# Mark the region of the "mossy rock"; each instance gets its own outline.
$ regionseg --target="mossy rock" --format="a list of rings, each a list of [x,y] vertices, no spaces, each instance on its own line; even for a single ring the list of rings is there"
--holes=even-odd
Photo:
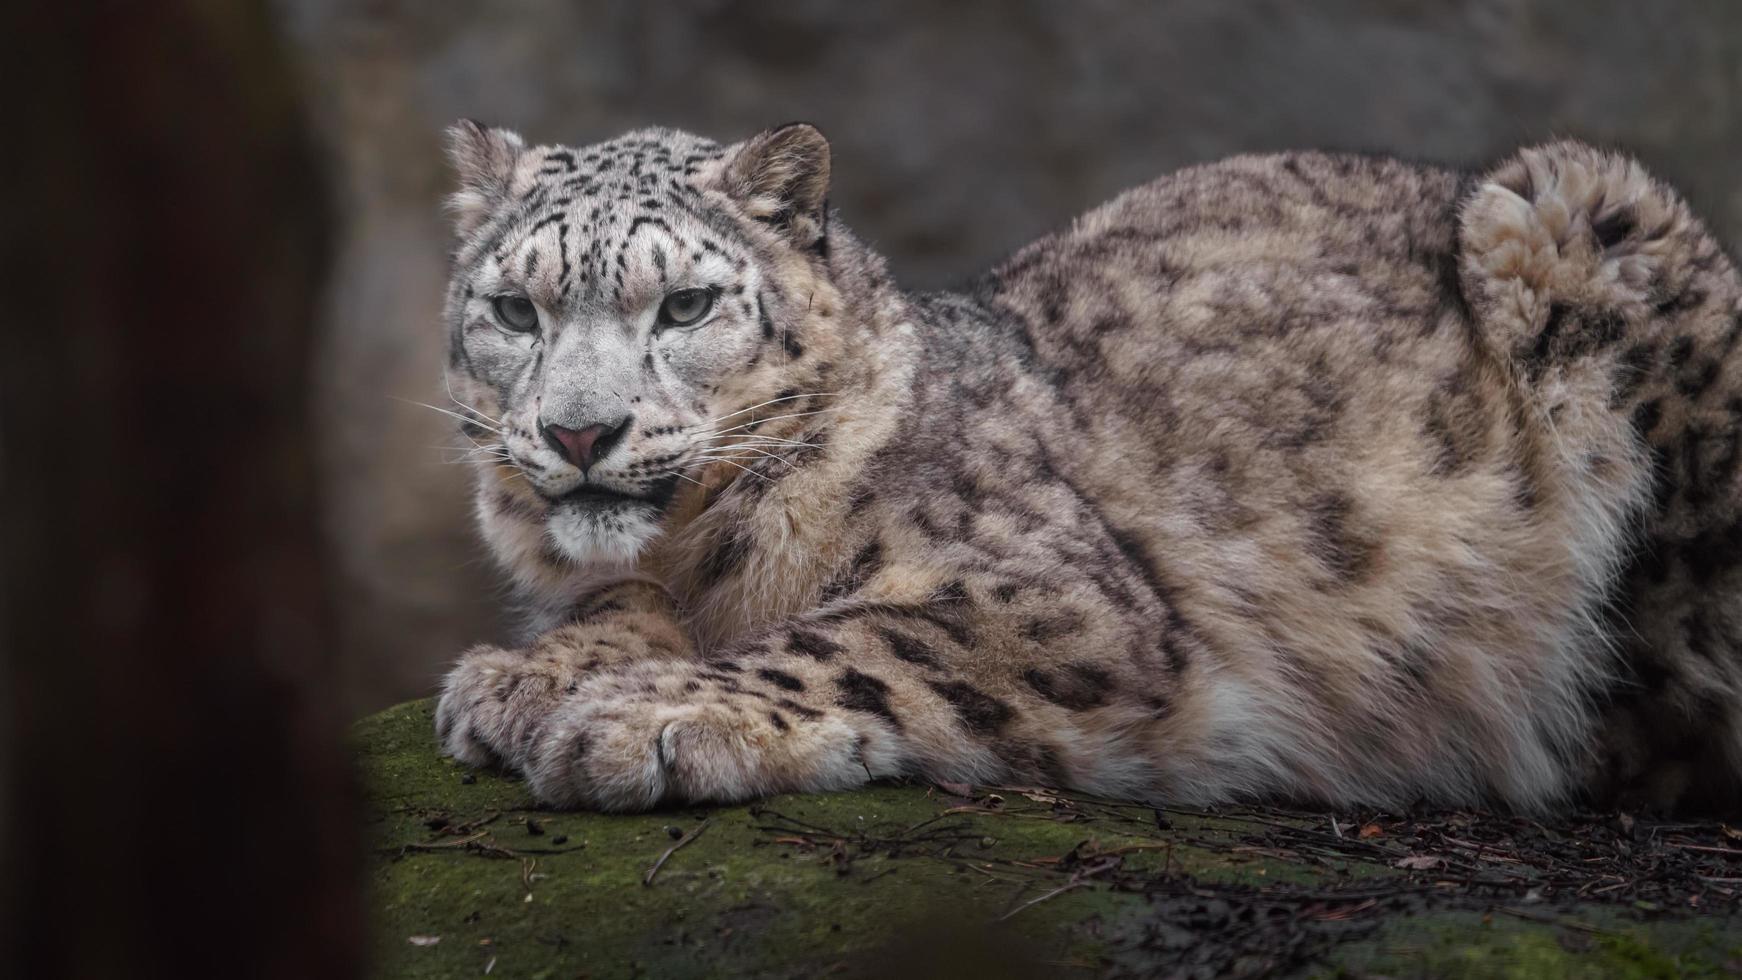
[[[511,777],[462,767],[436,753],[430,701],[391,708],[358,724],[353,735],[370,803],[375,971],[389,977],[536,977],[1089,976],[1318,975],[1584,977],[1723,976],[1742,969],[1742,919],[1733,900],[1703,892],[1690,907],[1541,898],[1523,870],[1493,865],[1512,877],[1497,890],[1455,861],[1434,872],[1434,857],[1399,864],[1383,823],[1332,824],[1330,816],[1248,809],[1200,813],[1067,796],[1044,790],[880,785],[852,793],[776,797],[751,806],[678,808],[634,817],[546,811]]]

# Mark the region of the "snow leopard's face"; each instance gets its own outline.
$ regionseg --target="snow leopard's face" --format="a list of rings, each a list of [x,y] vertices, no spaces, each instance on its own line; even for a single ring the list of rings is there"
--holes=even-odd
[[[510,568],[536,556],[550,563],[627,562],[659,531],[663,512],[685,479],[694,481],[713,460],[744,455],[743,438],[786,408],[804,318],[805,290],[822,262],[828,146],[811,126],[782,127],[730,148],[674,130],[643,130],[588,148],[527,147],[512,133],[461,122],[448,133],[462,188],[450,201],[460,232],[445,314],[450,333],[448,386],[479,465],[479,508],[487,537]]]

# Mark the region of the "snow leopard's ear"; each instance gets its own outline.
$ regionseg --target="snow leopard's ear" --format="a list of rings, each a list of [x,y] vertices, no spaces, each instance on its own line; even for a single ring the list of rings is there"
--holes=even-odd
[[[447,198],[447,209],[453,217],[457,234],[464,238],[476,229],[508,198],[511,177],[525,142],[515,133],[505,129],[487,127],[473,120],[463,119],[446,129],[447,152],[458,179],[458,190]]]
[[[805,123],[792,123],[763,132],[728,149],[722,174],[723,190],[742,205],[751,217],[775,227],[800,248],[816,248],[825,241],[827,200],[830,176],[830,152],[827,140],[817,128]]]

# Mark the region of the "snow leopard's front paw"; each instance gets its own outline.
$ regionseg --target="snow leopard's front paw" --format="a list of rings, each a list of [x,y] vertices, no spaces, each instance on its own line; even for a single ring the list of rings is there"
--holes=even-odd
[[[481,645],[467,652],[446,677],[436,712],[437,733],[444,752],[469,765],[520,768],[524,763],[526,751],[561,698],[577,689],[579,677],[577,668],[564,660]]]
[[[858,786],[869,777],[859,753],[859,738],[843,720],[815,711],[792,712],[768,709],[765,703],[638,696],[629,690],[590,692],[584,686],[580,694],[566,699],[537,734],[522,767],[535,797],[549,805],[615,811],[645,810],[664,802],[731,802],[783,791],[820,791]]]

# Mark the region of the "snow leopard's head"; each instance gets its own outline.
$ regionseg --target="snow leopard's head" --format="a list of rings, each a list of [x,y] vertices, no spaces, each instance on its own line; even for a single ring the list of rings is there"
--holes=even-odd
[[[829,147],[815,127],[792,123],[728,147],[678,131],[648,128],[591,147],[527,146],[516,134],[467,121],[447,133],[460,188],[449,200],[458,236],[445,314],[450,337],[447,383],[477,463],[479,516],[496,555],[528,586],[550,581],[552,569],[632,560],[659,531],[665,511],[686,480],[698,481],[709,468],[736,465],[778,446],[769,423],[816,407],[812,399],[832,344],[819,324],[839,302],[827,276]]]

